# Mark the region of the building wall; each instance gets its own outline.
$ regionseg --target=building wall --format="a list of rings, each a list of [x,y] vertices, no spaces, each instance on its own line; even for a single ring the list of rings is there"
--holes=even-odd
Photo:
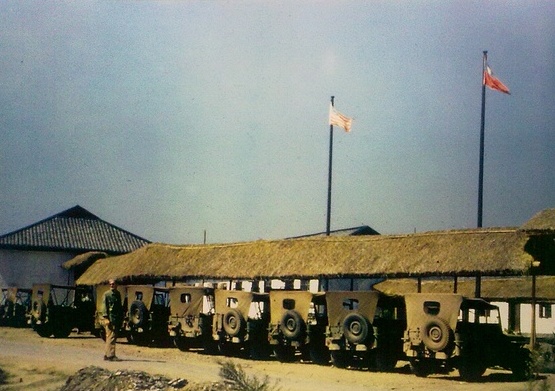
[[[536,331],[538,335],[553,335],[555,332],[555,318],[541,318],[540,315],[539,304],[536,307]],[[527,335],[531,333],[532,325],[532,308],[531,304],[520,304],[520,328],[522,333]],[[503,328],[506,329],[508,324],[508,304],[504,302],[496,302],[492,303],[499,306],[501,321]],[[553,311],[555,306],[552,304],[552,314],[555,314]]]
[[[75,256],[76,254],[60,252],[21,251],[15,250],[6,250],[0,249],[0,287],[16,286],[22,288],[31,288],[34,283],[48,283],[62,285],[74,285],[73,276],[71,272],[62,268],[62,264]]]

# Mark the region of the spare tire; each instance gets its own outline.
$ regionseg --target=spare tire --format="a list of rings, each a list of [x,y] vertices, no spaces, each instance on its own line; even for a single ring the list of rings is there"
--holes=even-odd
[[[439,318],[435,318],[427,321],[423,328],[422,337],[422,341],[426,347],[433,351],[437,351],[436,352],[444,350],[452,340],[451,335],[451,329],[443,319]]]
[[[238,336],[242,331],[244,329],[245,321],[243,317],[240,312],[235,309],[231,309],[223,316],[223,327],[225,331],[229,336],[234,337]]]
[[[298,340],[302,336],[306,329],[306,325],[300,314],[294,310],[287,310],[283,315],[280,322],[280,329],[282,333],[287,339],[294,340]]]
[[[343,323],[343,332],[346,339],[351,343],[369,343],[373,334],[373,329],[369,321],[362,315],[358,313],[354,312],[349,314],[344,318]]]
[[[145,305],[142,301],[137,300],[132,303],[130,307],[129,320],[132,325],[136,327],[144,327],[149,319],[148,315],[148,311]]]

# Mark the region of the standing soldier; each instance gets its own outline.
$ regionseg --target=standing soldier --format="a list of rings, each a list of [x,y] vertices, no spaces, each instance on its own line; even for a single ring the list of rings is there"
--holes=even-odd
[[[115,356],[117,333],[122,326],[123,318],[123,309],[121,295],[117,288],[116,281],[113,279],[109,279],[110,289],[105,292],[103,298],[103,323],[106,334],[106,344],[104,360],[111,361],[116,361],[119,359]]]

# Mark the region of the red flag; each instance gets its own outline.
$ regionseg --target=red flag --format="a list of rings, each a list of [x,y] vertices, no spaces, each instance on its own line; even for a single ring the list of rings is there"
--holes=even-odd
[[[483,84],[493,90],[496,90],[510,95],[510,92],[507,86],[505,85],[498,79],[494,76],[493,75],[490,67],[486,65],[486,69],[484,72],[483,80]]]

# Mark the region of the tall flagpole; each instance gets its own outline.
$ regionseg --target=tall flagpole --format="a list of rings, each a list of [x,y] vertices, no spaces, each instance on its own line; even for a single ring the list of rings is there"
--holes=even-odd
[[[330,124],[330,130],[329,153],[329,159],[328,182],[328,188],[327,207],[326,236],[330,235],[331,211],[331,200],[332,178],[332,162],[333,140],[333,126],[334,125]],[[334,106],[334,96],[331,96],[331,105]]]
[[[483,202],[483,187],[484,165],[484,141],[485,133],[484,129],[485,125],[485,106],[486,86],[484,80],[486,70],[487,62],[487,51],[483,51],[483,60],[482,83],[482,94],[481,117],[480,142],[479,172],[478,200],[478,206],[477,227],[482,228]]]

